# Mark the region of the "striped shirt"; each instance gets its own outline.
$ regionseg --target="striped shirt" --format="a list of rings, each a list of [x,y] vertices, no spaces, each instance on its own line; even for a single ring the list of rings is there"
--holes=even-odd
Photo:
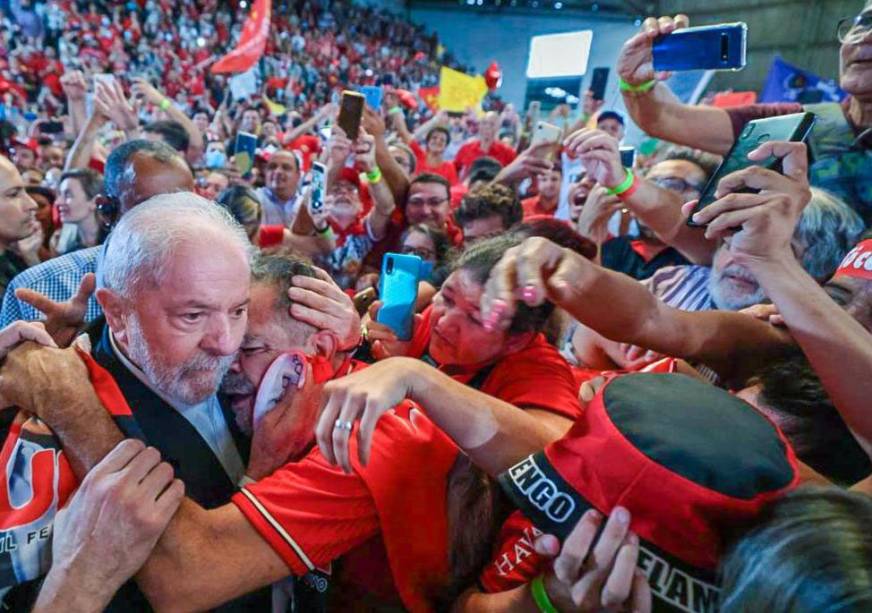
[[[654,295],[666,304],[674,308],[687,311],[694,311],[715,310],[716,308],[709,290],[709,283],[711,275],[711,267],[693,265],[665,267],[655,272],[653,276],[642,282]]]
[[[86,273],[96,272],[97,260],[103,246],[96,246],[90,248],[76,251],[52,259],[30,268],[15,276],[6,289],[0,309],[0,329],[18,320],[32,321],[45,318],[42,313],[28,304],[17,299],[14,292],[18,288],[25,288],[34,290],[57,302],[69,301],[77,293],[81,280]],[[102,311],[93,294],[89,300],[85,320],[89,322],[101,315]]]

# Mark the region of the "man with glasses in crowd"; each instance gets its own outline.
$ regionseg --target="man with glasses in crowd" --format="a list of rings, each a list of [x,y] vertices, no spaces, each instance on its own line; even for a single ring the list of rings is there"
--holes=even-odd
[[[419,224],[427,225],[434,229],[445,232],[454,246],[460,246],[463,241],[463,235],[460,229],[450,217],[450,203],[451,187],[447,180],[438,174],[424,173],[411,180],[405,210],[406,221],[408,226]]]
[[[649,18],[643,23],[642,31],[624,44],[617,66],[626,107],[639,127],[652,136],[722,155],[726,154],[747,122],[756,119],[805,111],[816,113],[817,121],[808,141],[814,162],[809,167],[810,184],[836,194],[857,210],[867,224],[872,222],[872,61],[872,0],[867,0],[861,13],[853,18],[843,19],[838,25],[837,34],[840,44],[840,88],[849,94],[844,102],[803,105],[793,103],[761,104],[725,109],[708,106],[692,106],[681,103],[664,82],[657,81],[652,62],[652,41],[658,36],[689,25],[687,16]]]
[[[601,262],[604,267],[624,273],[638,280],[647,279],[659,269],[669,266],[682,266],[690,263],[679,251],[663,242],[652,229],[637,219],[640,234],[636,237],[624,235],[607,240],[601,247]],[[659,187],[679,195],[684,202],[699,198],[708,179],[717,167],[717,159],[710,155],[697,153],[686,148],[674,147],[666,152],[663,160],[652,167],[646,176],[648,181]]]

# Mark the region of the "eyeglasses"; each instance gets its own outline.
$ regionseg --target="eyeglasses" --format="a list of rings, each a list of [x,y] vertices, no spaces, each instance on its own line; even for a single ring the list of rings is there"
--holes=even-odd
[[[858,43],[865,39],[872,29],[872,12],[865,12],[853,18],[844,18],[838,23],[837,36],[840,43],[846,43],[853,44]]]
[[[702,192],[703,186],[701,185],[690,183],[678,177],[660,177],[650,179],[650,181],[661,188],[680,193],[691,191]]]
[[[433,208],[438,207],[448,200],[445,198],[417,198],[413,197],[407,201],[407,205],[418,206],[425,206]]]

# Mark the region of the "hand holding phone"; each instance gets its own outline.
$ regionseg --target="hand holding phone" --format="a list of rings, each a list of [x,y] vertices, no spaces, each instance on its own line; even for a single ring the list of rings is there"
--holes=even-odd
[[[755,120],[748,123],[721,164],[706,184],[698,201],[688,218],[687,224],[692,227],[700,227],[704,225],[694,221],[693,216],[717,200],[716,194],[720,181],[728,175],[751,166],[759,166],[781,172],[781,160],[773,156],[760,160],[753,160],[748,157],[750,153],[766,143],[775,141],[804,142],[810,133],[815,121],[814,114],[806,112]],[[745,189],[742,193],[757,193],[752,189]]]
[[[562,134],[562,129],[552,124],[539,120],[536,124],[530,146],[531,149],[540,149],[541,153],[537,156],[545,159],[553,159],[560,146],[560,141]],[[551,145],[547,148],[545,145]]]
[[[635,86],[641,85],[656,79],[662,79],[668,77],[666,73],[657,74],[654,69],[652,55],[652,46],[654,39],[661,35],[669,34],[679,29],[689,27],[689,21],[686,15],[678,15],[674,18],[667,16],[646,18],[642,26],[641,31],[626,41],[622,48],[616,64],[616,70],[620,78],[628,84]]]

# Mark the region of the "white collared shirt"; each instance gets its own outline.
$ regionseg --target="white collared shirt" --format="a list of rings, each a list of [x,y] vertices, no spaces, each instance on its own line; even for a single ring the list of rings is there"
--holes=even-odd
[[[110,330],[110,343],[116,356],[127,369],[152,391],[184,417],[197,431],[209,446],[234,484],[239,483],[245,472],[245,468],[226,421],[216,394],[211,395],[201,403],[194,405],[186,405],[168,397],[154,387],[148,380],[143,372],[127,358],[117,345],[113,335]]]

